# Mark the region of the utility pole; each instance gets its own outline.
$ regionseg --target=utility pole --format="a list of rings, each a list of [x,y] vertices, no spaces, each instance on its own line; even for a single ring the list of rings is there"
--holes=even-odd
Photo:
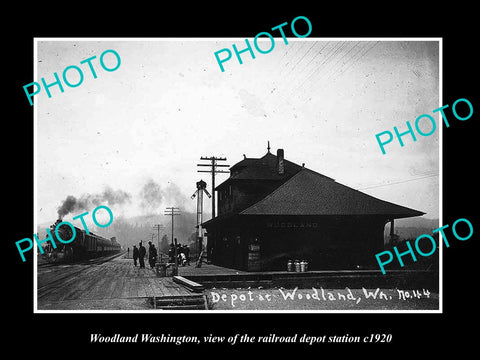
[[[171,275],[177,275],[178,273],[178,269],[177,248],[177,242],[175,238],[174,240],[174,216],[179,215],[180,215],[180,209],[176,207],[167,207],[165,211],[164,215],[170,215],[171,217],[171,226],[172,240],[171,244],[173,245],[174,249],[174,263],[175,265],[174,270]]]
[[[215,199],[215,174],[218,173],[229,173],[229,171],[219,170],[216,168],[223,167],[229,167],[229,165],[219,164],[218,165],[217,161],[226,161],[226,158],[222,157],[215,157],[213,156],[209,157],[205,157],[201,156],[200,160],[209,160],[211,164],[197,164],[197,166],[205,166],[210,167],[210,170],[197,170],[198,172],[202,172],[211,173],[212,175],[212,219],[215,218],[216,214],[215,208],[216,204]]]
[[[160,224],[156,224],[152,227],[157,230],[157,252],[160,252],[160,238],[159,236],[160,230],[164,230],[165,229],[164,225]]]
[[[167,207],[165,211],[164,215],[170,215],[171,217],[171,244],[175,243],[174,242],[174,216],[179,215],[180,215],[180,209],[176,207]]]

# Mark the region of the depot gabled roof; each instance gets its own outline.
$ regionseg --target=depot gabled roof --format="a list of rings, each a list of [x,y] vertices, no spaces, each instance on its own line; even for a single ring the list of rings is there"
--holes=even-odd
[[[239,215],[383,215],[393,218],[399,218],[421,216],[422,212],[379,199],[338,183],[330,178],[326,177],[307,168],[303,168],[267,196],[239,213]]]

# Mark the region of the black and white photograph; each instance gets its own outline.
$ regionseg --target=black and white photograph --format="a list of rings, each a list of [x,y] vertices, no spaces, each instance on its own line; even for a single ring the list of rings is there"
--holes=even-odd
[[[37,310],[51,310],[284,311],[441,311],[439,250],[427,257],[433,244],[424,240],[422,255],[411,253],[397,259],[382,273],[375,255],[386,250],[385,259],[395,246],[403,253],[423,233],[430,234],[439,227],[440,204],[439,167],[441,145],[435,122],[414,120],[440,107],[441,39],[340,39],[294,38],[266,38],[251,44],[244,39],[36,39],[37,74],[42,74],[43,91],[36,95],[36,210],[38,238],[46,239],[48,228],[53,240],[43,242],[36,255]],[[237,53],[243,64],[233,58],[221,64],[213,54],[218,51]],[[394,125],[402,133],[390,143],[376,134],[389,130],[394,134]],[[408,122],[419,128],[408,133]],[[257,52],[271,46],[268,55]],[[54,73],[63,75],[56,85]],[[438,248],[438,235],[432,247]]]
[[[299,4],[181,4],[180,9],[162,4],[88,4],[55,8],[52,4],[30,5],[18,12],[7,12],[13,22],[4,22],[5,102],[7,111],[3,145],[4,188],[8,196],[4,206],[5,263],[2,289],[7,316],[5,344],[21,352],[32,349],[37,357],[66,356],[153,357],[194,356],[200,358],[233,354],[252,357],[322,356],[433,356],[449,348],[467,351],[476,343],[476,332],[467,326],[475,314],[478,235],[476,156],[478,104],[474,9],[465,4],[436,5],[416,4]]]

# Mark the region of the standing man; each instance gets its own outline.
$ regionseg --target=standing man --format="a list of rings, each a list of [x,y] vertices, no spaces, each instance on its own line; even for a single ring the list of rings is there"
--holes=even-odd
[[[151,244],[149,250],[149,263],[152,269],[156,267],[155,266],[157,259],[157,251],[154,245],[155,244]]]
[[[146,254],[146,250],[144,246],[142,245],[142,241],[140,241],[139,246],[139,260],[140,268],[145,268],[145,263],[144,258]]]
[[[147,256],[150,264],[151,259],[152,243],[151,241],[148,241],[148,249]]]
[[[189,267],[190,263],[190,253],[189,255],[190,251],[189,246],[185,245],[184,246],[184,252],[186,259],[187,264]]]
[[[133,247],[133,255],[134,265],[136,268],[137,264],[137,260],[139,257],[139,251],[135,244]]]

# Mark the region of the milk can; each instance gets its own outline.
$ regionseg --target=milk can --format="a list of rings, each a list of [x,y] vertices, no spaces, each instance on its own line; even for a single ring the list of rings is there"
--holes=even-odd
[[[305,261],[303,260],[301,261],[300,262],[300,272],[305,272]]]
[[[292,260],[288,260],[287,265],[287,271],[289,272],[293,272],[294,270],[293,266],[293,262]]]
[[[295,260],[294,264],[295,268],[295,272],[300,272],[300,262],[299,260]]]

